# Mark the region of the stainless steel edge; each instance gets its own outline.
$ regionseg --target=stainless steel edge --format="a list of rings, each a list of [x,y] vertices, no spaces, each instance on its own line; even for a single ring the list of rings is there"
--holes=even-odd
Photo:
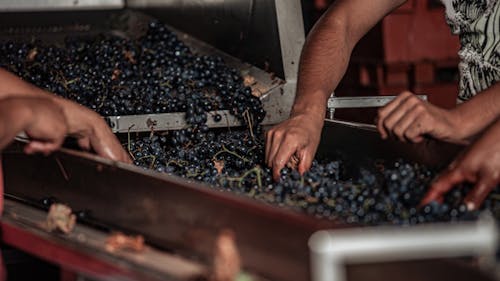
[[[173,5],[177,4],[178,1],[168,0],[126,0],[127,2],[127,6],[131,8],[147,8],[152,6],[155,7],[162,6]]]
[[[291,107],[293,103],[293,99],[290,99],[286,94],[291,92],[286,90],[291,86],[294,87],[295,84],[287,83],[281,87],[274,89],[262,98],[262,102],[264,110],[266,111],[266,115],[261,125],[272,125],[276,124],[285,120],[289,117],[289,112]]]
[[[185,119],[185,113],[179,112],[175,113],[152,114],[136,115],[129,115],[105,117],[106,121],[114,133],[141,132],[157,131],[176,130],[184,129],[189,127]],[[212,111],[207,114],[207,120],[206,124],[210,127],[215,128],[220,128],[236,126],[242,126],[241,122],[234,115],[230,114],[228,110],[223,110],[219,111]],[[217,114],[221,114],[222,118],[221,122],[215,122],[212,117]]]
[[[372,131],[377,131],[376,125],[372,124],[361,123],[359,122],[346,121],[335,119],[325,119],[325,122],[330,123],[345,125],[351,127],[358,129],[360,129]]]
[[[458,257],[466,256],[483,257],[483,262],[492,267],[497,247],[498,232],[494,219],[490,216],[483,216],[478,222],[465,222],[454,224],[442,224],[422,225],[405,228],[396,226],[386,227],[375,227],[359,229],[349,229],[325,231],[319,231],[312,235],[309,241],[312,277],[312,281],[328,281],[332,280],[341,281],[346,280],[345,265],[352,264],[424,259]]]
[[[45,11],[68,10],[96,9],[100,10],[111,9],[120,9],[125,7],[125,0],[25,0],[21,1],[17,0],[2,0],[0,3],[0,12],[8,12],[31,11]]]
[[[302,11],[301,2],[298,0],[276,0],[275,2],[278,27],[285,75],[287,82],[296,82],[297,79],[299,63],[301,51],[305,41],[305,36]]]
[[[281,122],[288,117],[295,98],[297,80],[300,57],[305,40],[305,35],[301,3],[299,0],[276,0],[275,3],[278,28],[282,59],[286,83],[280,93],[275,97],[270,98],[268,102],[273,102],[273,99],[277,99],[276,104],[279,114],[275,115],[279,118],[272,119],[268,124],[273,124]]]
[[[354,108],[377,107],[382,107],[393,100],[398,96],[370,96],[348,97],[333,97],[333,96],[328,99],[328,108]],[[427,101],[427,95],[417,95],[421,100]]]
[[[397,96],[393,95],[389,96],[369,96],[347,97],[335,97],[333,93],[328,100],[327,104],[328,114],[328,119],[334,119],[335,109],[338,108],[363,108],[380,107],[384,106],[396,98]],[[417,95],[421,100],[427,101],[427,95]]]

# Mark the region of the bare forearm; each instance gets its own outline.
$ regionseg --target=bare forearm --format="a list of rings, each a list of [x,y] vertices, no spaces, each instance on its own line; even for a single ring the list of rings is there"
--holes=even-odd
[[[313,28],[307,39],[302,52],[299,70],[299,77],[296,98],[292,111],[292,115],[306,113],[322,120],[325,114],[327,99],[337,86],[344,75],[347,68],[352,50],[359,40],[379,21],[388,13],[406,1],[402,0],[384,0],[376,1],[354,0],[337,0]]]
[[[484,134],[481,136],[484,138],[490,138],[493,140],[494,140],[495,145],[500,148],[500,118],[497,118],[497,119],[493,121],[491,125],[486,129]]]
[[[461,134],[463,134],[464,138],[469,138],[475,136],[483,130],[489,125],[496,121],[500,116],[500,83],[498,83],[480,93],[470,100],[456,107],[453,111],[457,115],[461,125]]]
[[[21,79],[17,76],[5,70],[0,68],[0,100],[6,98],[12,97],[47,98],[62,108],[66,116],[72,116],[76,112],[82,112],[87,114],[79,114],[78,118],[68,118],[70,129],[70,133],[77,136],[81,135],[90,134],[92,129],[91,126],[84,126],[81,124],[93,124],[97,123],[98,115],[87,109],[71,101],[58,96],[43,90]]]
[[[307,39],[302,52],[299,71],[299,75],[296,98],[294,106],[292,110],[292,115],[295,113],[309,112],[319,118],[324,118],[327,100],[342,78],[346,70],[352,49],[347,43],[347,33],[345,24],[335,19],[335,12],[330,12],[319,21],[311,32]]]
[[[0,68],[0,101],[9,97],[40,98],[46,99],[51,105],[46,105],[62,110],[62,117],[52,119],[59,120],[64,119],[64,125],[59,132],[66,134],[70,134],[79,138],[79,142],[82,147],[86,149],[93,149],[100,155],[115,160],[126,162],[130,162],[130,158],[102,118],[96,113],[89,109],[69,100],[62,98],[34,86],[24,81],[18,77]],[[41,150],[45,153],[51,151],[59,146],[60,138],[52,138],[52,141]],[[43,136],[50,135],[43,132]],[[6,133],[5,135],[13,135]]]

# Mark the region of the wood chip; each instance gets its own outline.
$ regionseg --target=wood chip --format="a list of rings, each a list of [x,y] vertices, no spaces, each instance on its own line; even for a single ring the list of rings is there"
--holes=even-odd
[[[57,231],[66,234],[70,233],[73,230],[76,223],[76,216],[72,212],[71,208],[63,204],[56,203],[51,205],[49,212],[46,219],[46,226],[48,231],[52,232]]]
[[[125,57],[130,63],[135,64],[137,63],[134,57],[133,52],[129,51],[124,51],[124,55]]]
[[[35,60],[38,53],[38,52],[37,48],[32,48],[34,49],[31,49],[28,53],[26,57],[26,61],[31,62],[33,62]]]
[[[222,160],[216,160],[214,159],[213,161],[215,169],[217,170],[218,175],[221,175],[225,165],[225,162]]]
[[[145,246],[144,240],[143,236],[139,235],[135,236],[128,236],[120,232],[117,232],[112,234],[107,238],[106,242],[105,249],[110,252],[114,252],[118,250],[131,250],[136,252],[140,252],[144,250]]]
[[[256,79],[252,76],[248,74],[243,76],[243,82],[244,86],[249,87],[250,87],[256,84]]]
[[[119,77],[121,73],[121,70],[117,69],[114,69],[112,75],[111,80],[117,80]]]
[[[305,199],[307,203],[318,203],[319,199],[318,201],[318,198],[313,197],[309,196],[308,195]]]

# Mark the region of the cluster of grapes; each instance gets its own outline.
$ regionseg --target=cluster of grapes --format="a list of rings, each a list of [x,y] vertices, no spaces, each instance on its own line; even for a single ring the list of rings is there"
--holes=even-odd
[[[0,44],[0,65],[37,86],[86,106],[105,116],[177,112],[186,112],[188,125],[203,125],[207,119],[206,112],[221,109],[227,109],[247,122],[250,117],[256,125],[266,116],[259,99],[252,95],[251,87],[245,86],[244,81],[238,71],[227,66],[221,58],[216,56],[204,56],[195,54],[163,24],[153,20],[145,35],[135,40],[109,35],[103,35],[88,37],[66,38],[64,46],[46,45],[39,41],[29,42],[4,42]],[[221,120],[220,116],[215,116],[214,121]]]
[[[162,133],[156,132],[146,136],[129,136],[124,145],[138,166],[182,177],[189,181],[204,182],[206,187],[235,192],[266,202],[304,211],[312,215],[357,224],[390,224],[411,225],[424,222],[458,220],[477,217],[477,212],[468,212],[462,202],[467,189],[456,189],[447,196],[443,204],[432,203],[421,208],[417,207],[435,173],[423,166],[401,160],[392,162],[370,162],[351,171],[348,160],[315,160],[310,171],[301,176],[293,167],[283,168],[279,182],[272,181],[272,173],[264,164],[264,144],[260,124],[265,114],[259,99],[253,96],[250,88],[245,86],[241,75],[217,57],[196,55],[162,24],[152,21],[144,37],[133,40],[110,36],[67,39],[64,47],[44,45],[39,42],[29,43],[7,42],[0,44],[0,65],[38,86],[82,104],[105,116],[174,112],[186,112],[187,129]],[[208,117],[219,123],[222,118],[219,114],[208,116],[207,111],[227,109],[251,126],[250,130],[211,130],[205,125]],[[493,193],[483,206],[500,217],[500,205]]]
[[[204,182],[206,187],[245,195],[265,202],[303,211],[318,217],[338,220],[347,223],[373,225],[387,224],[410,225],[427,222],[475,219],[480,212],[470,212],[462,202],[468,188],[456,189],[449,193],[442,204],[435,202],[419,208],[419,203],[436,173],[422,165],[402,160],[387,162],[370,162],[354,169],[348,167],[347,160],[315,160],[310,170],[302,176],[292,167],[283,168],[279,182],[273,182],[271,170],[264,165],[264,146],[262,137],[255,139],[248,131],[218,132],[209,131],[199,143],[184,145],[172,145],[170,137],[178,132],[171,132],[159,135],[131,138],[126,145],[135,159],[135,164],[145,168],[182,177],[189,181]],[[495,194],[491,194],[482,208],[492,210],[496,216],[500,215],[500,206]]]

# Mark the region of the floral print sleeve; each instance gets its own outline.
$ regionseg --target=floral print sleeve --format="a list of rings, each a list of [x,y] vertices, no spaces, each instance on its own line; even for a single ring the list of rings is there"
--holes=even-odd
[[[446,19],[452,30],[452,33],[458,35],[461,43],[461,48],[458,54],[461,60],[459,65],[460,77],[460,86],[459,99],[463,101],[471,98],[478,93],[488,88],[500,80],[500,0],[441,0],[446,8]]]

